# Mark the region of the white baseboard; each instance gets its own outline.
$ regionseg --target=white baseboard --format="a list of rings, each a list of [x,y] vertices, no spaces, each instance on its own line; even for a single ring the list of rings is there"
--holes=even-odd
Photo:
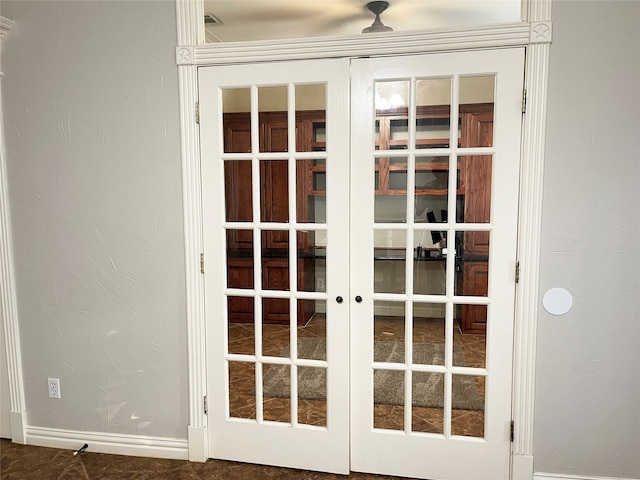
[[[640,480],[640,479],[625,478],[619,477],[590,476],[574,475],[563,474],[549,473],[544,473],[534,472],[533,480]]]
[[[28,445],[77,450],[87,443],[88,447],[86,451],[100,453],[173,459],[187,460],[189,456],[188,441],[182,439],[106,433],[76,431],[39,427],[27,426],[25,438]]]

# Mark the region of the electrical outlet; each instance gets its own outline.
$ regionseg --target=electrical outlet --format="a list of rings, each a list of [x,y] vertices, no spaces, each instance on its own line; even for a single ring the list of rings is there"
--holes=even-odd
[[[48,378],[48,386],[49,398],[55,398],[59,399],[61,398],[60,389],[60,382],[58,378]]]

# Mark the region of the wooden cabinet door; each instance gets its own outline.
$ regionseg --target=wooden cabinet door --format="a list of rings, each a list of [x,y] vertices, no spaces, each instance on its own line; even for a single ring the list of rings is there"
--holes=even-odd
[[[289,221],[288,163],[286,157],[282,160],[261,161],[261,172],[263,200],[261,204],[262,218],[265,222],[285,223]],[[267,152],[288,152],[288,125],[286,112],[278,112],[272,115],[263,115],[267,118],[261,122],[262,146],[261,150]],[[289,242],[287,231],[268,231],[263,248],[288,250]]]
[[[487,296],[488,274],[488,263],[485,261],[470,261],[463,264],[463,289],[462,294],[466,296]],[[474,305],[464,304],[462,307],[462,323],[461,328],[464,333],[473,333],[484,334],[486,330],[487,312],[487,305]]]
[[[465,157],[462,169],[465,189],[464,212],[464,223],[486,223],[490,221],[491,199],[491,157],[481,156]],[[470,113],[462,115],[462,147],[487,147],[492,145],[493,137],[493,113]],[[464,236],[464,255],[487,257],[489,253],[489,232],[466,232]]]
[[[229,288],[248,289],[253,287],[253,261],[249,258],[229,258],[227,264],[227,283]],[[254,300],[248,297],[230,296],[228,299],[227,308],[229,317],[234,319],[235,322],[250,323],[254,322]]]

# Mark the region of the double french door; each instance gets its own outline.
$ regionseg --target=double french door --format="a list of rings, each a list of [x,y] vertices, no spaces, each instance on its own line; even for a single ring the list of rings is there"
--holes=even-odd
[[[340,473],[350,470],[425,478],[509,478],[511,376],[523,49],[497,51],[351,60],[322,60],[203,68],[199,71],[201,122],[203,216],[206,274],[208,432],[210,457]]]

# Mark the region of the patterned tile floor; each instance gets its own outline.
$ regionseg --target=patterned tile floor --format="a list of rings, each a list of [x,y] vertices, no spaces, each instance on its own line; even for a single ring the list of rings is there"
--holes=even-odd
[[[205,463],[194,463],[185,461],[101,454],[87,451],[75,456],[68,450],[12,444],[9,440],[1,439],[0,444],[0,479],[5,480],[339,480],[344,479],[369,480],[399,480],[399,477],[393,477],[353,473],[347,476],[215,460],[210,460]]]

